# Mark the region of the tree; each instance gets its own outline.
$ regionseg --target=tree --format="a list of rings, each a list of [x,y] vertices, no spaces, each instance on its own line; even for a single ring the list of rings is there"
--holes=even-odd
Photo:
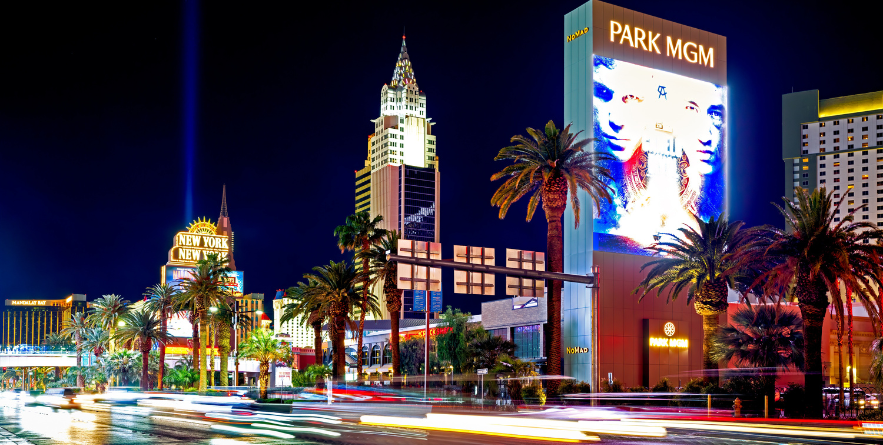
[[[347,217],[345,224],[335,228],[334,235],[339,238],[337,243],[342,253],[348,250],[357,252],[356,258],[361,260],[360,274],[359,278],[362,282],[358,332],[357,351],[361,351],[363,344],[364,323],[368,308],[370,272],[370,258],[366,256],[359,257],[358,252],[368,252],[372,246],[379,243],[384,238],[386,231],[377,226],[383,221],[383,217],[379,215],[372,219],[368,211],[361,211]],[[357,352],[357,371],[360,379],[362,375],[362,355]]]
[[[233,306],[226,301],[220,301],[213,317],[217,331],[216,333],[218,348],[220,359],[220,386],[229,386],[228,372],[229,358],[231,350],[231,330],[235,327],[246,330],[251,326],[251,319],[247,314],[241,313],[237,315]]]
[[[99,327],[109,332],[111,339],[108,348],[111,353],[115,351],[115,345],[113,338],[119,320],[128,310],[127,306],[129,302],[122,299],[119,295],[109,294],[97,299],[93,302],[91,307],[92,311],[87,318],[92,327]]]
[[[390,323],[391,329],[390,338],[392,357],[392,368],[394,376],[399,372],[400,363],[399,346],[399,321],[402,304],[402,290],[398,289],[397,278],[397,261],[387,261],[387,252],[396,252],[398,248],[398,242],[400,238],[399,231],[387,231],[383,239],[378,243],[374,245],[367,251],[361,254],[368,257],[372,279],[372,285],[376,283],[382,283],[387,309],[390,314]]]
[[[43,340],[43,344],[49,348],[54,350],[57,349],[63,349],[69,347],[73,345],[69,337],[59,332],[60,333],[52,333],[47,335]]]
[[[210,322],[208,309],[225,301],[230,295],[224,283],[225,275],[230,270],[226,265],[228,261],[226,258],[221,259],[217,254],[207,254],[205,259],[198,262],[195,270],[191,272],[191,278],[181,284],[182,290],[176,306],[181,307],[192,307],[196,312],[200,327],[199,332],[199,368],[200,376],[199,391],[205,391],[207,387],[207,364],[206,359],[207,329]]]
[[[453,310],[449,305],[447,309],[441,317],[443,321],[438,327],[441,329],[450,328],[449,332],[436,336],[436,340],[438,356],[441,361],[449,361],[455,373],[463,373],[468,360],[468,347],[466,337],[468,321],[471,314],[467,313],[462,313],[459,309]]]
[[[322,345],[322,325],[328,317],[322,310],[322,306],[318,300],[311,299],[310,291],[316,286],[316,282],[308,279],[306,283],[300,282],[295,286],[288,288],[286,295],[291,301],[283,305],[280,319],[280,323],[284,324],[296,319],[304,326],[308,325],[312,327],[314,332],[314,348],[315,364],[323,364]]]
[[[491,204],[500,208],[499,216],[502,220],[513,203],[530,194],[527,211],[527,221],[531,220],[540,202],[547,220],[547,231],[548,271],[563,272],[563,240],[562,217],[566,208],[569,194],[577,228],[580,221],[580,201],[578,194],[580,189],[586,191],[597,210],[601,199],[612,202],[612,188],[609,184],[613,182],[609,169],[603,166],[604,162],[613,161],[613,157],[607,154],[583,151],[592,141],[588,139],[576,140],[581,132],[570,133],[570,125],[559,131],[553,122],[549,120],[543,132],[527,127],[529,138],[517,134],[510,139],[515,145],[502,148],[494,160],[506,160],[514,163],[491,176],[491,181],[508,178],[496,191],[491,199]],[[549,298],[547,309],[549,322],[550,338],[547,367],[549,374],[560,375],[562,370],[561,319],[561,301],[562,281],[548,280]]]
[[[176,362],[175,366],[169,371],[168,375],[164,377],[166,384],[173,385],[178,388],[189,388],[199,381],[199,372],[192,367],[192,358],[185,356]]]
[[[840,220],[835,220],[847,193],[834,205],[833,192],[828,194],[824,188],[809,192],[801,188],[795,188],[795,202],[783,198],[785,206],[774,205],[785,218],[786,226],[785,230],[770,226],[747,230],[750,240],[739,256],[746,262],[767,261],[771,266],[757,280],[766,279],[764,286],[770,294],[791,295],[797,300],[803,321],[805,376],[807,399],[807,416],[818,418],[822,416],[822,326],[830,298],[842,312],[843,303],[838,280],[851,290],[864,305],[873,321],[879,320],[879,313],[875,305],[875,288],[881,285],[880,279],[883,275],[880,259],[883,248],[876,243],[883,235],[874,225],[866,222],[856,222],[854,215],[867,206],[861,205],[850,211]]]
[[[472,359],[472,363],[475,369],[486,368],[492,368],[496,366],[498,358],[502,356],[511,357],[515,355],[515,351],[517,347],[515,343],[495,335],[491,335],[486,330],[482,329],[476,337],[470,340],[468,346],[469,350],[468,354]]]
[[[267,389],[269,378],[269,363],[280,358],[282,354],[280,350],[280,343],[274,336],[273,332],[265,329],[255,329],[247,340],[240,345],[240,356],[252,359],[259,362],[260,399],[267,399]]]
[[[361,276],[356,270],[353,264],[345,261],[337,262],[331,261],[327,266],[313,267],[314,273],[304,275],[305,280],[314,282],[315,285],[306,286],[305,301],[308,306],[315,305],[330,321],[330,333],[334,354],[334,377],[340,379],[344,378],[346,364],[344,343],[348,317],[352,310],[361,306],[364,301],[366,310],[374,314],[379,314],[379,306],[375,296],[369,292],[367,301],[363,300],[359,294],[361,290],[358,283]]]
[[[804,348],[803,327],[802,319],[796,313],[782,310],[778,305],[758,305],[754,307],[745,304],[732,315],[732,323],[724,327],[715,335],[711,352],[714,360],[734,361],[737,367],[763,368],[762,373],[767,393],[774,401],[776,371],[790,369],[803,370],[804,362],[803,352]]]
[[[148,299],[146,306],[148,309],[157,313],[161,322],[161,331],[167,333],[168,331],[167,326],[168,320],[171,316],[175,297],[178,293],[177,288],[167,283],[162,283],[147,288],[148,294]],[[166,342],[160,343],[159,356],[160,363],[165,363]],[[158,377],[159,389],[163,389],[163,368],[160,366],[160,373]]]
[[[107,376],[115,378],[119,381],[121,386],[127,386],[133,379],[137,377],[137,371],[141,357],[141,353],[123,349],[106,355],[102,361],[103,368]]]
[[[736,255],[744,238],[740,229],[744,224],[741,220],[729,224],[723,215],[711,217],[707,223],[693,214],[698,230],[691,227],[680,227],[681,236],[671,235],[672,241],[659,242],[646,249],[661,257],[645,263],[640,270],[650,269],[645,278],[633,292],[641,299],[654,289],[657,295],[669,289],[667,300],[675,300],[682,291],[687,290],[687,303],[693,302],[695,310],[703,319],[703,365],[706,370],[716,370],[719,366],[712,356],[714,336],[719,326],[719,315],[727,310],[728,287],[736,288],[736,279],[740,270]],[[711,379],[716,385],[717,379],[716,372]]]
[[[88,329],[89,329],[85,313],[81,312],[72,312],[70,318],[64,321],[63,327],[60,334],[72,339],[75,343],[76,347],[77,359],[76,366],[79,372],[77,382],[77,387],[85,387],[85,382],[82,375],[82,363],[83,341]]]
[[[114,338],[124,342],[131,342],[133,346],[138,348],[141,353],[142,362],[141,389],[145,391],[149,390],[149,354],[154,344],[161,346],[171,341],[171,337],[163,329],[163,323],[152,310],[145,307],[139,310],[129,312],[121,318],[123,322],[114,336]]]
[[[108,331],[100,328],[89,328],[84,332],[82,343],[83,350],[90,351],[95,356],[97,361],[109,348],[110,340],[110,335]]]

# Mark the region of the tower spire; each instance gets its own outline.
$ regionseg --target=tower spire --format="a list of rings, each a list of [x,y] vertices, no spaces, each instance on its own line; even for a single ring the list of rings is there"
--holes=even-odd
[[[403,29],[402,43],[399,56],[398,57],[394,71],[393,78],[391,82],[391,87],[397,87],[409,85],[413,85],[416,86],[416,81],[409,57],[406,44],[405,35]]]
[[[228,217],[228,213],[226,199],[226,186],[224,183],[223,187],[222,196],[222,202],[221,206],[220,217]]]

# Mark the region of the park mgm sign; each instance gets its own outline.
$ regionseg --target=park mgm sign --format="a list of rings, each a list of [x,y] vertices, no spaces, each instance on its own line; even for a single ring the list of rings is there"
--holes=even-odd
[[[219,259],[229,258],[230,244],[229,236],[217,234],[217,226],[207,219],[200,218],[189,226],[187,231],[178,232],[175,236],[173,246],[169,252],[168,265],[177,265],[196,266],[198,261],[206,259],[208,254],[218,254]]]

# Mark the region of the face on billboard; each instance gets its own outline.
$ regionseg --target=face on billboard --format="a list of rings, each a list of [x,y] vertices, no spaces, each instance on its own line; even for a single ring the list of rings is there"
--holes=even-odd
[[[592,93],[595,151],[611,154],[616,160],[607,164],[613,175],[614,203],[603,205],[595,219],[595,249],[600,250],[647,254],[644,249],[666,234],[672,234],[685,225],[694,225],[691,214],[697,214],[704,220],[721,213],[725,204],[724,161],[726,150],[725,123],[726,93],[724,88],[714,84],[609,58],[594,56]]]

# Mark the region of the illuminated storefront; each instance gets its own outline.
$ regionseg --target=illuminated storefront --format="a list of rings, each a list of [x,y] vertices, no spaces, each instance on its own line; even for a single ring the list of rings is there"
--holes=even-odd
[[[563,373],[596,386],[611,375],[627,386],[655,384],[658,377],[701,369],[702,322],[684,296],[671,303],[652,294],[639,303],[632,293],[642,279],[640,269],[648,260],[646,247],[685,226],[695,226],[694,214],[706,220],[726,209],[727,97],[726,37],[593,0],[566,14],[561,41],[564,52],[564,123],[572,123],[572,131],[594,138],[593,150],[613,157],[607,165],[612,174],[613,203],[604,202],[594,216],[590,198],[581,190],[580,226],[575,229],[573,208],[569,205],[564,217],[564,273],[589,274],[593,266],[601,267],[601,287],[596,296],[582,284],[565,284],[562,295],[562,325]],[[667,322],[677,326],[677,339],[659,331]]]
[[[7,299],[0,315],[0,345],[7,347],[13,347],[19,345],[41,345],[46,336],[60,332],[65,321],[69,319],[72,312],[85,312],[87,305],[85,295],[73,294],[63,299],[53,300],[13,300]]]

